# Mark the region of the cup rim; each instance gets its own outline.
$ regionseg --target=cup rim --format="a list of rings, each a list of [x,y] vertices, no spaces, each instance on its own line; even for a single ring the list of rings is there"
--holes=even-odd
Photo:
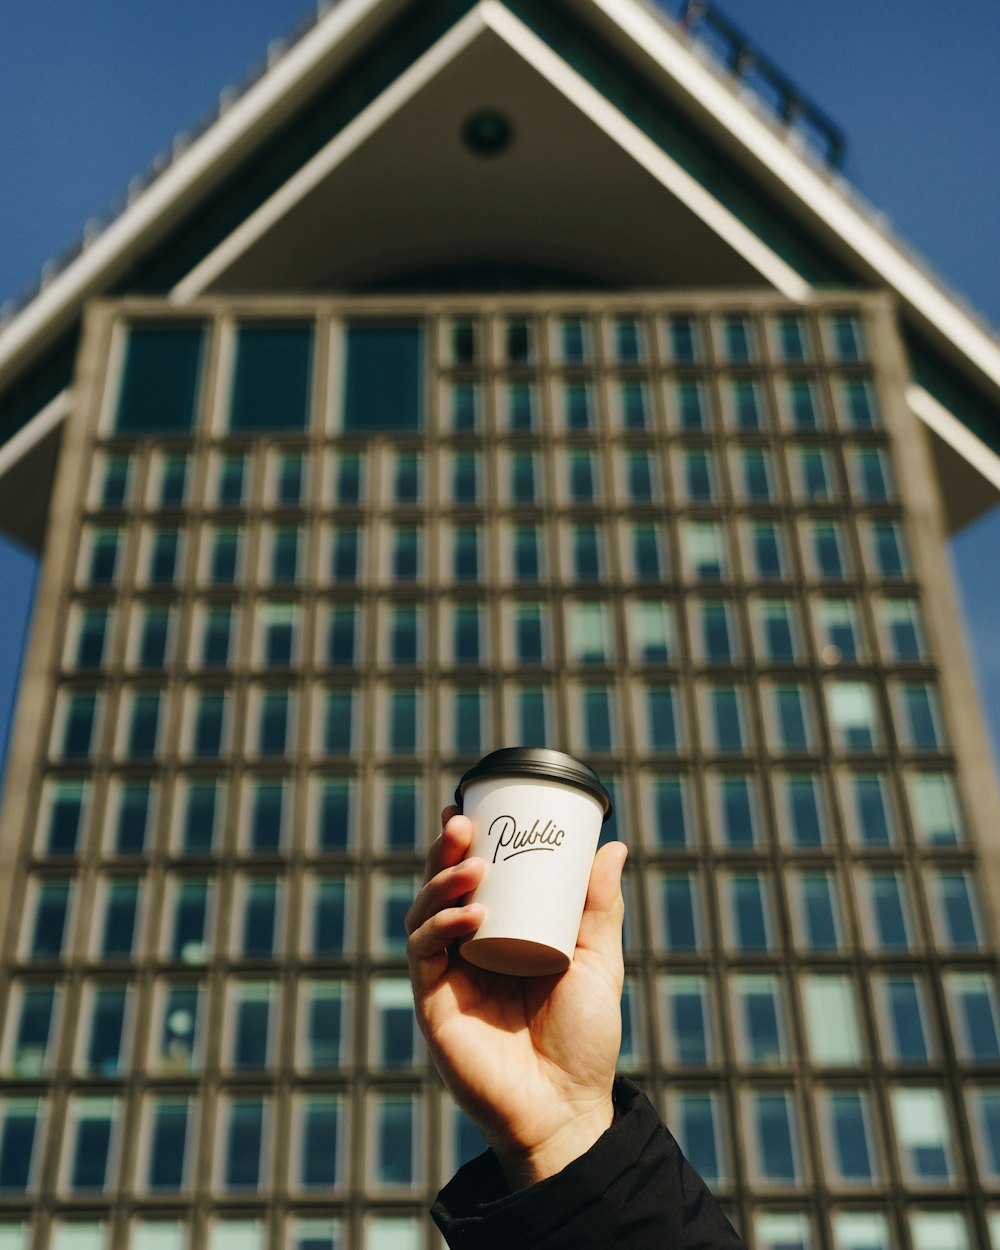
[[[462,807],[464,790],[471,782],[487,778],[520,777],[551,780],[581,789],[599,801],[603,810],[602,823],[606,823],[612,814],[613,807],[610,795],[595,770],[582,761],[567,753],[548,748],[506,747],[487,754],[462,776],[455,791],[455,802]]]

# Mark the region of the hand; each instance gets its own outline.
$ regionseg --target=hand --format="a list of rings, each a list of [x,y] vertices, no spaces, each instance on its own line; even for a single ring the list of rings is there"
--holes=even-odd
[[[479,1124],[495,1152],[513,1190],[555,1173],[589,1149],[613,1121],[612,1087],[621,1038],[621,993],[623,984],[621,875],[627,852],[623,843],[608,843],[596,855],[573,963],[562,975],[520,978],[484,971],[465,962],[452,944],[476,931],[486,915],[483,906],[461,902],[479,885],[486,867],[482,859],[465,858],[472,840],[471,822],[451,806],[442,813],[443,831],[427,853],[425,883],[407,914],[408,954],[417,1018],[438,1071],[456,1102]]]

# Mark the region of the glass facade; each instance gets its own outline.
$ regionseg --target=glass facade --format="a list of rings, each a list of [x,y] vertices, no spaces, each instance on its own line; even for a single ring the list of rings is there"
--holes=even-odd
[[[427,842],[461,772],[486,750],[513,742],[564,747],[588,758],[615,789],[618,831],[629,843],[624,1069],[637,1077],[746,1236],[758,1247],[975,1247],[981,1199],[1000,1207],[1000,999],[973,801],[955,756],[951,703],[911,533],[914,484],[900,471],[893,374],[872,353],[884,332],[874,303],[820,297],[809,307],[704,298],[459,300],[368,311],[364,300],[297,304],[289,313],[120,314],[128,350],[103,380],[114,417],[79,427],[81,480],[54,602],[64,627],[39,679],[45,726],[23,786],[24,819],[0,982],[0,1244],[43,1210],[57,1221],[37,1244],[176,1246],[436,1247],[423,1212],[447,1172],[481,1145],[442,1097],[412,1020],[402,927]],[[165,368],[177,370],[173,388],[145,422],[142,398]]]

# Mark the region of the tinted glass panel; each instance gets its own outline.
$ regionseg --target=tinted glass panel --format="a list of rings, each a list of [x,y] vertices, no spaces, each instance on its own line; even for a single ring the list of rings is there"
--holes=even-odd
[[[346,332],[346,367],[344,397],[343,426],[344,430],[364,432],[418,430],[423,427],[423,328],[417,323],[393,323],[368,322],[349,325]]]
[[[200,324],[182,323],[150,323],[129,328],[115,422],[116,431],[127,433],[164,433],[190,431],[194,426],[203,344],[203,328]]]
[[[237,336],[235,372],[230,412],[230,428],[235,431],[301,430],[307,426],[312,372],[313,334],[311,325],[282,324],[241,326]]]

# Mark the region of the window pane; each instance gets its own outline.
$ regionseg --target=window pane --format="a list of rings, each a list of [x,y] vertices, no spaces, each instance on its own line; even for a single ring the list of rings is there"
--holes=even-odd
[[[970,873],[963,871],[937,871],[930,874],[928,882],[936,931],[939,943],[944,949],[976,951],[982,946],[980,911],[975,883]]]
[[[16,1196],[25,1194],[35,1188],[35,1158],[39,1151],[43,1115],[41,1099],[0,1098],[0,1195]]]
[[[313,329],[311,325],[285,322],[280,324],[242,325],[237,331],[234,376],[228,424],[232,431],[255,432],[305,429],[308,423],[313,361]]]
[[[797,1119],[792,1094],[781,1091],[756,1092],[750,1096],[746,1125],[748,1133],[748,1153],[759,1179],[778,1185],[795,1185],[801,1180],[802,1168],[799,1156]]]
[[[863,846],[885,847],[895,843],[896,835],[894,811],[887,790],[886,779],[879,774],[869,773],[852,774],[847,784],[850,791],[848,809],[849,825],[855,830],[857,839]]]
[[[110,1182],[115,1129],[118,1115],[118,1102],[112,1098],[79,1098],[70,1107],[67,1146],[69,1153],[69,1164],[67,1176],[67,1186],[71,1193],[103,1193]]]
[[[47,791],[47,814],[43,824],[45,853],[52,856],[76,854],[89,798],[89,783],[82,781],[58,781],[51,784]]]
[[[121,384],[115,416],[115,430],[121,433],[168,433],[187,432],[194,428],[203,349],[204,329],[201,324],[178,321],[134,324],[128,328]]]
[[[62,955],[69,914],[72,888],[70,882],[62,880],[45,880],[38,884],[36,896],[34,922],[30,943],[30,958],[35,961],[57,959]]]
[[[704,977],[691,975],[672,975],[661,978],[659,988],[665,1030],[663,1037],[666,1046],[667,1062],[673,1065],[701,1067],[713,1062],[716,1058],[708,983]]]
[[[702,946],[701,933],[701,910],[697,894],[696,878],[684,873],[663,874],[658,884],[658,911],[660,926],[659,937],[661,949],[671,952],[694,952]]]
[[[649,780],[653,844],[664,849],[683,849],[688,845],[691,837],[689,826],[687,787],[685,778],[677,776],[657,776]]]
[[[757,873],[743,873],[730,876],[726,885],[724,904],[724,914],[728,919],[732,941],[736,949],[742,951],[766,951],[770,944],[770,924],[767,916],[772,915],[770,893],[766,881]]]
[[[319,782],[317,799],[316,828],[316,846],[321,852],[345,852],[352,843],[353,821],[353,784],[348,778],[329,778]]]
[[[976,1063],[995,1063],[1000,1060],[1000,1016],[998,1012],[995,981],[991,975],[983,972],[950,972],[945,974],[945,987],[957,1052],[962,1061]]]
[[[770,975],[752,974],[733,977],[731,984],[732,1008],[736,1035],[737,1057],[741,1063],[754,1066],[779,1066],[788,1059],[782,987],[778,979]]]
[[[243,1098],[230,1101],[223,1121],[224,1127],[222,1170],[222,1188],[230,1192],[255,1192],[263,1186],[266,1175],[267,1106],[263,1098]]]
[[[85,1075],[113,1077],[120,1075],[125,1063],[125,1040],[128,993],[126,987],[115,985],[101,985],[92,989],[87,1002],[89,1013],[88,1027],[82,1038],[81,1068]]]
[[[297,1173],[293,1182],[301,1189],[333,1189],[342,1183],[345,1170],[344,1141],[345,1118],[342,1098],[334,1095],[304,1095],[299,1097],[297,1109],[298,1133],[297,1152]]]
[[[304,1036],[300,1054],[301,1066],[308,1071],[334,1070],[340,1067],[346,1058],[344,1040],[348,1036],[349,1002],[343,981],[326,980],[307,983],[304,992]]]
[[[415,1097],[409,1094],[387,1095],[376,1095],[372,1100],[373,1138],[372,1180],[379,1187],[410,1187],[416,1182],[419,1168],[417,1153],[418,1108]]]
[[[802,986],[809,1051],[813,1063],[820,1066],[852,1066],[862,1062],[863,1055],[854,988],[851,980],[848,976],[817,974],[804,976]]]
[[[423,428],[423,405],[424,339],[422,326],[416,322],[399,322],[359,321],[348,325],[346,332],[346,359],[343,422],[344,430],[357,432],[416,431]]]
[[[7,1012],[5,1054],[7,1071],[14,1076],[37,1077],[45,1072],[49,1053],[56,1002],[56,990],[53,984],[32,982],[11,988]]]
[[[956,1177],[949,1120],[944,1096],[941,1091],[928,1087],[898,1087],[890,1090],[890,1099],[901,1166],[907,1181],[916,1184],[947,1184]]]
[[[188,1161],[188,1145],[192,1116],[188,1098],[157,1098],[150,1109],[151,1121],[149,1132],[149,1157],[147,1166],[146,1187],[150,1192],[169,1192],[182,1190],[187,1183]]]
[[[779,784],[783,805],[784,826],[788,839],[793,845],[804,848],[818,848],[826,842],[826,812],[823,792],[819,777],[808,773],[795,773],[781,778]]]
[[[902,1063],[923,1063],[932,1057],[930,1042],[925,988],[922,978],[900,973],[877,978],[875,988],[882,1050],[888,1060]]]
[[[755,784],[752,778],[741,775],[724,775],[713,778],[712,789],[716,826],[722,845],[733,849],[750,848],[758,843],[757,820],[757,804]]]

